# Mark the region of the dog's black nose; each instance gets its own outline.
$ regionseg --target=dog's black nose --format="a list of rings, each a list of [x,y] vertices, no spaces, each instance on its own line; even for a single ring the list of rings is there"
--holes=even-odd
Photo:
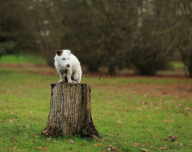
[[[67,63],[67,67],[70,67],[69,63],[68,65]]]

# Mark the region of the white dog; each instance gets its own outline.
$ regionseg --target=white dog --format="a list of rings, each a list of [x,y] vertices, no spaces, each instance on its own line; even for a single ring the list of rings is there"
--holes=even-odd
[[[70,50],[59,50],[57,51],[56,52],[56,56],[54,58],[55,61],[54,64],[58,73],[59,73],[60,77],[60,81],[57,82],[66,82],[70,83],[74,82],[76,83],[80,83],[82,76],[82,72],[79,60],[72,54],[71,54]]]

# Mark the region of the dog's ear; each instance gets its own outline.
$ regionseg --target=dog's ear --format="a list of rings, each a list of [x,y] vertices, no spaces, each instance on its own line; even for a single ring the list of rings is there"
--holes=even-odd
[[[63,51],[64,50],[57,50],[56,53],[58,56],[62,55]]]
[[[70,50],[66,50],[69,54],[70,55],[71,55],[71,51]]]

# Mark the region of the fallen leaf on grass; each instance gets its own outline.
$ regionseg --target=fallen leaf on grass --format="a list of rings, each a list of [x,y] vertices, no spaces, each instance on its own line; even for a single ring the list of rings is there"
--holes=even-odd
[[[14,143],[17,143],[17,140],[15,139],[10,142]]]
[[[93,146],[97,147],[99,147],[97,146],[101,147],[101,144],[98,143]]]
[[[26,124],[27,127],[30,127],[28,126],[30,125]]]
[[[117,149],[117,145],[116,147],[111,145],[109,145],[105,151],[105,152],[108,151],[119,151]]]
[[[130,110],[131,109],[127,109],[126,112],[129,112]]]
[[[135,110],[140,111],[142,110],[142,108],[138,108]]]
[[[70,142],[74,144],[76,143],[72,140],[68,140],[68,142]]]
[[[94,135],[93,134],[93,139],[98,139],[98,137]]]
[[[6,93],[6,91],[4,90],[0,90],[1,93]]]
[[[149,142],[148,142],[144,145],[149,145]]]
[[[145,105],[148,103],[146,102],[141,103],[144,105]]]
[[[155,149],[154,145],[153,147],[152,145],[151,149]]]
[[[18,90],[17,94],[20,95],[23,93],[19,91]]]
[[[150,129],[147,129],[149,133],[152,132]]]
[[[167,148],[166,144],[164,147],[159,147],[159,149],[166,150]]]
[[[42,147],[44,148],[40,147],[35,147],[36,149],[48,151],[49,149],[46,147]]]
[[[50,150],[46,147],[44,147],[43,150],[47,151]]]
[[[132,146],[137,147],[139,146],[139,143],[133,143],[135,144]]]
[[[191,109],[188,107],[185,108],[186,111],[190,111]]]
[[[154,134],[153,138],[157,138],[158,137]]]
[[[100,147],[101,147],[101,144],[99,143],[96,144]]]
[[[36,149],[43,150],[43,148],[41,147],[35,147]]]
[[[141,151],[143,152],[147,152],[147,149],[146,148],[142,148]]]
[[[165,139],[161,138],[161,140],[165,142],[166,141],[168,141],[168,139]]]
[[[56,143],[58,141],[53,141],[53,143]]]
[[[12,123],[14,121],[11,119],[8,121]]]
[[[177,138],[177,136],[169,136],[171,135],[168,136],[172,142],[176,140]]]
[[[166,118],[165,119],[164,121],[167,122],[173,122],[173,118],[172,120],[170,120]]]
[[[12,114],[14,114],[13,110],[11,113]]]
[[[169,135],[169,137],[168,135],[169,139],[165,139],[161,138],[161,140],[165,142],[166,141],[171,141],[171,142],[175,141],[178,137],[177,136],[173,136]]]
[[[106,142],[102,139],[98,139],[99,142]]]
[[[183,127],[181,125],[177,125],[178,129],[179,128]]]
[[[170,122],[170,120],[166,118],[165,119],[164,121],[166,122]]]
[[[31,116],[33,114],[31,110],[30,112]]]
[[[43,133],[48,135],[48,133],[47,133],[49,129],[45,129],[43,132]]]
[[[51,141],[51,137],[47,138],[47,141],[50,142]]]
[[[12,150],[12,145],[8,148],[11,150]]]

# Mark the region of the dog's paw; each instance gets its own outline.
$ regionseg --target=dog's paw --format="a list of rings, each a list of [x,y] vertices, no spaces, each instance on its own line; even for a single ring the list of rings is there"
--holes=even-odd
[[[68,83],[72,83],[72,81],[68,81]]]
[[[59,80],[58,83],[65,82],[63,80]]]

